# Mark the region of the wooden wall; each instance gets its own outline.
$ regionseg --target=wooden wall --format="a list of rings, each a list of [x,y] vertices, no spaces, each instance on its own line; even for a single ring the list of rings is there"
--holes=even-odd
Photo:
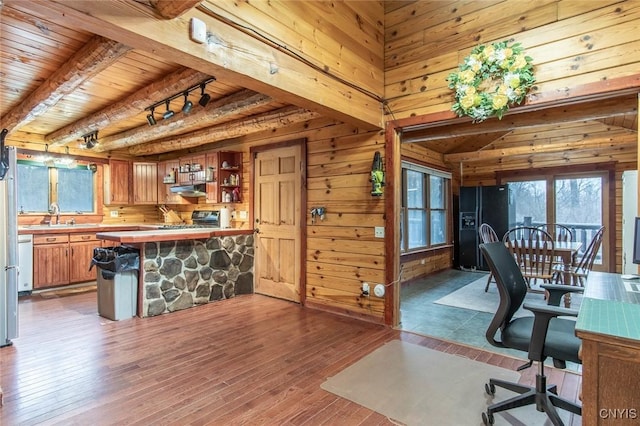
[[[588,95],[590,88],[602,87],[601,82],[629,81],[637,86],[640,73],[640,1],[540,1],[532,2],[487,0],[480,2],[448,1],[385,1],[385,96],[394,120],[439,115],[452,117],[453,92],[448,88],[446,78],[470,52],[474,46],[509,39],[521,43],[533,60],[537,82],[527,102],[543,105],[550,101]],[[509,172],[563,167],[567,172],[590,165],[613,163],[616,177],[615,202],[611,203],[615,217],[615,229],[610,230],[615,241],[615,271],[621,271],[621,189],[620,182],[622,171],[638,167],[638,123],[637,116],[629,122],[606,120],[593,121],[516,130],[492,139],[487,135],[476,135],[487,140],[482,152],[447,151],[445,140],[438,144],[445,164],[464,185],[490,185],[496,183],[496,172]],[[451,139],[452,146],[460,141]]]

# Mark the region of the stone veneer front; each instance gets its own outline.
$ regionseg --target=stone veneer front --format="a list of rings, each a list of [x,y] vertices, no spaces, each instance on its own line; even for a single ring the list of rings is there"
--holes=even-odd
[[[214,301],[231,298],[236,295],[253,293],[253,276],[254,260],[253,235],[240,235],[236,236],[214,237],[203,240],[185,240],[145,243],[143,247],[141,270],[143,275],[141,279],[142,303],[142,317],[153,316],[184,309]]]

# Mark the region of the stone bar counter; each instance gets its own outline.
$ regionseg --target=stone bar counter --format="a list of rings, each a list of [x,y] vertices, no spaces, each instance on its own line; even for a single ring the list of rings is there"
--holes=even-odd
[[[231,298],[237,295],[253,293],[254,243],[253,230],[197,228],[193,229],[163,229],[97,233],[98,239],[114,242],[139,249],[140,255],[140,270],[138,276],[138,301],[137,314],[141,317],[148,317],[176,311],[215,301]]]

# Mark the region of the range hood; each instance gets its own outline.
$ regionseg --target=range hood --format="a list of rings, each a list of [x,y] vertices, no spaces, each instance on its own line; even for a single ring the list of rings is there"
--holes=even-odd
[[[172,193],[176,193],[184,197],[206,197],[206,188],[205,184],[195,184],[193,185],[186,185],[172,186],[170,189]]]

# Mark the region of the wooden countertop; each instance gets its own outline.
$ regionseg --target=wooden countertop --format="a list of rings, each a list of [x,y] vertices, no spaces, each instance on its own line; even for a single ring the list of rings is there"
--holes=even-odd
[[[205,239],[213,237],[226,236],[251,235],[254,231],[251,229],[234,229],[196,228],[188,228],[184,229],[154,229],[113,232],[97,232],[97,239],[113,241],[126,244],[137,244],[150,242],[170,241],[192,239]]]
[[[81,233],[121,231],[131,231],[155,229],[162,225],[126,224],[78,224],[74,225],[55,225],[51,226],[47,225],[23,225],[18,227],[18,233],[22,235],[27,234],[41,235],[44,234],[58,234]]]

